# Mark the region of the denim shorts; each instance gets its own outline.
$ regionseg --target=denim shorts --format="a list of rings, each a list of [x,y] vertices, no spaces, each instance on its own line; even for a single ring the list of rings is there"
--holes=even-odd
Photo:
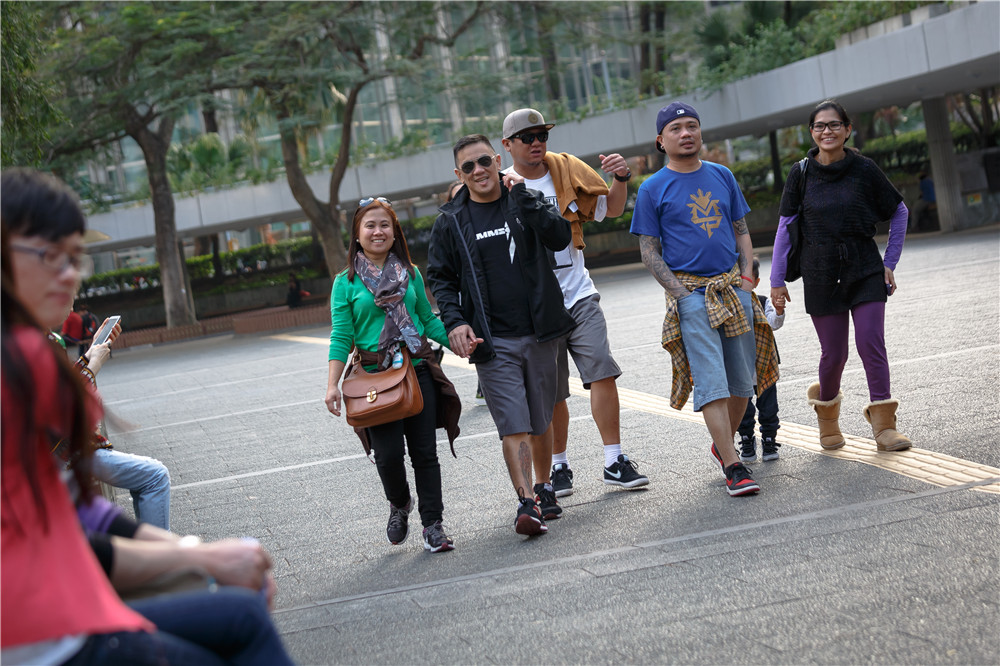
[[[754,334],[752,329],[753,315],[750,293],[737,288],[738,297],[751,324],[751,331],[735,337],[726,337],[722,327],[714,329],[709,326],[704,291],[696,291],[677,301],[683,344],[690,365],[693,384],[694,411],[701,411],[702,406],[719,399],[731,397],[751,397],[753,393],[756,350]]]

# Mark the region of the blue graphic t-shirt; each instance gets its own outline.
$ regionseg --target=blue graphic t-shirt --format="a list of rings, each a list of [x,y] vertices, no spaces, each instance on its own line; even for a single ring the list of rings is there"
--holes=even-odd
[[[731,171],[724,166],[704,160],[699,170],[689,173],[679,173],[665,167],[645,181],[639,189],[631,223],[631,234],[660,238],[663,260],[672,271],[682,271],[701,276],[716,275],[731,270],[738,257],[733,221],[744,217],[750,209]]]

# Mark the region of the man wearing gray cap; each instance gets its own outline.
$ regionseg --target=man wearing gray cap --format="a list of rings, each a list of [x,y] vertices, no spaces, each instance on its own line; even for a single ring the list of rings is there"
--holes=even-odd
[[[670,162],[642,184],[638,193],[630,231],[639,237],[642,261],[665,290],[666,308],[661,345],[671,353],[673,378],[670,405],[680,410],[693,390],[694,411],[701,411],[712,439],[710,452],[723,469],[728,493],[735,496],[757,493],[761,489],[738,458],[732,441],[756,383],[761,392],[777,381],[777,363],[773,335],[758,301],[752,298],[752,246],[745,218],[750,210],[729,168],[699,158],[702,142],[700,118],[695,108],[676,101],[658,111],[656,149],[667,154]]]
[[[552,437],[553,466],[550,480],[557,498],[573,493],[573,476],[566,453],[568,436],[569,412],[566,401],[570,394],[567,351],[572,355],[584,386],[590,393],[592,415],[602,438],[605,462],[603,478],[606,484],[632,489],[647,485],[649,479],[638,472],[635,463],[622,453],[619,418],[619,402],[616,379],[622,373],[610,352],[605,318],[599,303],[600,296],[585,266],[582,223],[622,215],[627,197],[627,183],[631,176],[626,160],[619,154],[600,155],[602,171],[614,177],[610,188],[596,171],[572,154],[547,152],[548,131],[554,127],[535,109],[523,108],[509,114],[503,122],[503,145],[512,157],[513,166],[508,170],[524,178],[526,187],[539,191],[572,224],[573,240],[566,248],[555,253],[554,271],[563,294],[564,304],[578,325],[559,344],[556,403],[547,437]]]

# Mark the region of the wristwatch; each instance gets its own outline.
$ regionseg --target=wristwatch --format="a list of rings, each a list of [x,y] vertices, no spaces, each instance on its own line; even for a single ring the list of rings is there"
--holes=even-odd
[[[627,182],[631,179],[632,175],[630,169],[625,176],[619,176],[616,172],[614,175],[615,180],[622,182]]]

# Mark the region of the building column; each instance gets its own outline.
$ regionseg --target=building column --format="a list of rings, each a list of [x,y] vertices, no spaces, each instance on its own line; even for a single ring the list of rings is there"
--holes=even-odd
[[[922,100],[928,147],[937,205],[937,212],[941,231],[950,232],[960,227],[960,219],[963,213],[963,205],[961,197],[961,182],[955,159],[954,145],[950,127],[950,120],[945,97]]]
[[[387,76],[380,81],[384,97],[382,101],[380,112],[380,118],[382,125],[382,136],[386,138],[402,139],[406,130],[397,93],[397,84],[394,76]],[[375,26],[377,60],[380,65],[392,57],[389,41],[389,37],[385,29],[385,23],[378,21]],[[384,14],[379,10],[380,18],[385,19]]]

